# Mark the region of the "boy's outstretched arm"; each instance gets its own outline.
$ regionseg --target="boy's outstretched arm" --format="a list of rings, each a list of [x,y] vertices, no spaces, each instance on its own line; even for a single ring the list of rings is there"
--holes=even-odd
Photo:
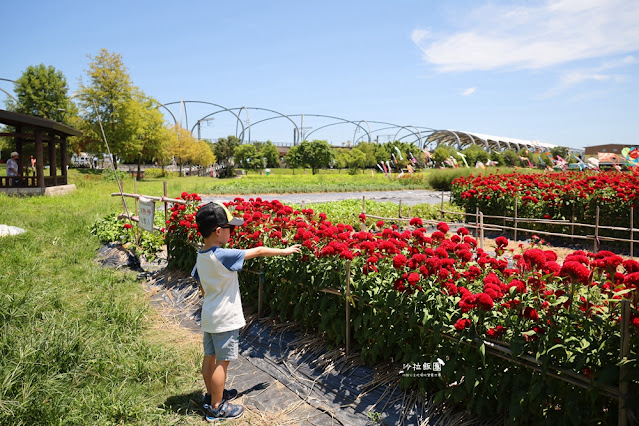
[[[273,256],[288,255],[300,252],[300,244],[296,244],[289,247],[283,249],[264,247],[257,247],[245,250],[245,260],[258,257],[266,257]]]

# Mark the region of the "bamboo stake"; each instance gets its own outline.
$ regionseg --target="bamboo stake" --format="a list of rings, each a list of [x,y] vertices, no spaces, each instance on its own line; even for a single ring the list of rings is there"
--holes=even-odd
[[[399,211],[398,218],[402,219],[402,202],[400,198],[399,203]]]
[[[483,228],[484,222],[484,217],[482,212],[481,211],[479,212],[480,218],[479,229],[480,247],[483,251],[484,247],[484,226]]]
[[[574,241],[574,230],[575,212],[575,205],[573,202],[571,221],[570,219],[571,225],[571,243],[575,242]]]
[[[365,196],[362,196],[362,213],[366,214],[366,203]]]
[[[515,199],[515,207],[513,224],[514,230],[514,241],[517,241],[517,226],[518,206],[518,201],[516,197]]]
[[[163,195],[165,199],[168,195],[167,181],[166,183],[166,181],[163,181]],[[164,203],[164,207],[165,223],[168,221],[168,203]]]
[[[351,262],[349,259],[346,264],[346,308],[345,312],[346,316],[346,332],[345,336],[346,340],[346,355],[348,356],[350,352],[351,341],[350,319],[350,305],[351,293],[350,289],[351,271]]]
[[[476,233],[475,235],[478,239],[479,235],[480,228],[479,217],[479,209],[480,208],[476,207],[475,218],[475,227]]]
[[[619,372],[619,420],[618,424],[621,426],[627,426],[628,416],[626,404],[626,400],[628,392],[627,365],[621,365]],[[629,345],[629,328],[630,302],[627,300],[622,300],[621,325],[620,362],[627,360]]]
[[[595,231],[594,240],[594,251],[595,255],[598,251],[599,247],[599,241],[598,237],[599,231],[599,224],[600,210],[599,206],[597,206],[596,213]]]
[[[634,208],[632,205],[630,208],[630,253],[631,257],[634,257]]]
[[[135,198],[135,214],[133,214],[139,218],[139,198]],[[136,226],[136,246],[139,246],[140,240],[140,231],[139,226]],[[133,179],[134,183],[134,193],[137,194],[138,192],[137,183],[137,179],[134,175]]]

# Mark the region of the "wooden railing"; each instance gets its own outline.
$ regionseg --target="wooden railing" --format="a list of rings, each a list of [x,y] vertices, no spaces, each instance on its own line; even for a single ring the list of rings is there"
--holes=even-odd
[[[38,187],[37,176],[7,177],[9,176],[0,176],[0,188],[29,188]],[[57,176],[45,176],[44,181],[45,187],[49,187],[59,185],[63,185],[67,184],[67,177],[63,175]]]

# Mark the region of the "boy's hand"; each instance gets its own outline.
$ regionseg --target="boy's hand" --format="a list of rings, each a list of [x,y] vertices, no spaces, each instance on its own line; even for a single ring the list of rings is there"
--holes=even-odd
[[[294,245],[293,245],[284,249],[284,254],[287,255],[288,255],[301,252],[301,246],[300,244],[296,244]]]

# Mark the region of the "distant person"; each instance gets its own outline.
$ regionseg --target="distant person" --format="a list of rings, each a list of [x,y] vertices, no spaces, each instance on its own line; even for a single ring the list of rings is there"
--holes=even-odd
[[[245,260],[260,257],[283,255],[289,255],[300,252],[300,245],[293,245],[284,249],[258,247],[245,250],[221,248],[228,242],[235,226],[244,225],[244,220],[233,216],[223,204],[218,202],[211,202],[200,207],[196,215],[196,223],[205,243],[197,256],[196,265],[192,274],[200,281],[204,294],[201,316],[201,325],[203,332],[204,357],[202,367],[202,373],[207,392],[203,399],[207,422],[239,418],[244,412],[244,406],[228,403],[239,394],[236,389],[224,390],[229,362],[238,358],[239,338],[239,329],[246,325],[243,313],[240,296],[238,273],[242,268]]]
[[[7,161],[6,165],[7,175],[9,177],[8,182],[8,186],[14,186],[19,183],[18,172],[18,166],[17,161],[19,157],[19,153],[15,151],[11,153],[11,158]]]

